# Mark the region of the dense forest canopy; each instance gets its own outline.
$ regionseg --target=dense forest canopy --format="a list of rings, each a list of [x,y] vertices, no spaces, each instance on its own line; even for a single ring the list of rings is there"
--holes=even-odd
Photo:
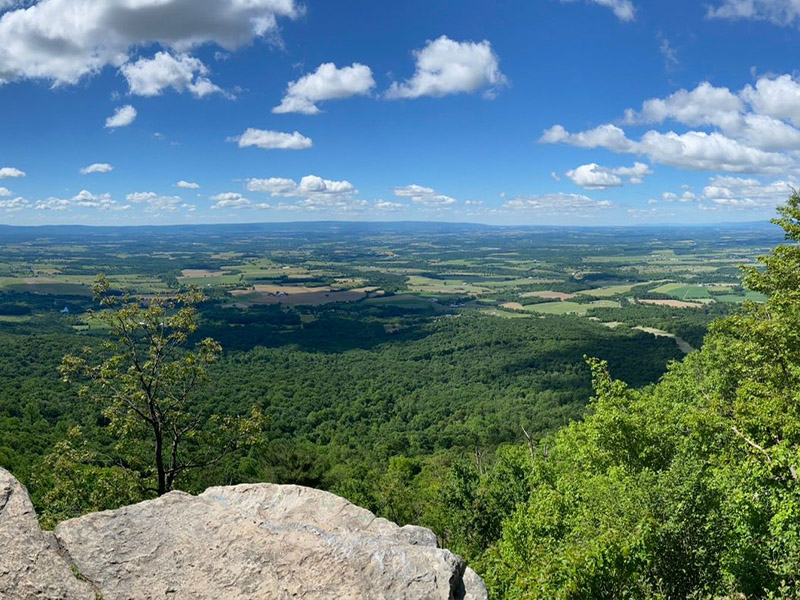
[[[310,224],[302,231],[285,226],[227,229],[147,230],[139,237],[124,230],[12,231],[0,257],[0,461],[27,484],[46,526],[76,515],[149,498],[149,441],[120,429],[103,406],[59,379],[58,367],[65,355],[107,356],[112,315],[91,298],[90,284],[96,272],[108,273],[109,293],[127,293],[145,308],[194,285],[204,292],[186,346],[213,337],[225,351],[209,365],[190,407],[196,414],[236,420],[257,411],[260,424],[247,443],[200,469],[177,473],[174,486],[193,492],[213,484],[261,481],[302,484],[331,490],[394,521],[431,526],[446,546],[465,557],[486,578],[494,598],[663,598],[792,595],[799,551],[795,543],[796,429],[794,398],[798,373],[798,247],[784,243],[758,264],[754,258],[774,244],[775,234],[760,228],[677,230],[553,230]],[[186,442],[188,455],[209,454],[211,422]],[[780,222],[793,242],[797,240],[798,198],[791,199]],[[101,236],[105,246],[85,246],[86,235]],[[745,290],[735,265],[748,264]]]

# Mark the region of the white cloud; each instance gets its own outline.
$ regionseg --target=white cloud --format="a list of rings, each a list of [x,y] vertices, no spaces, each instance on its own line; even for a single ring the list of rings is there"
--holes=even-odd
[[[113,166],[107,163],[95,163],[80,169],[80,173],[84,174],[107,173],[113,171]]]
[[[666,71],[670,72],[677,68],[680,64],[678,59],[676,50],[672,46],[668,38],[662,37],[659,49],[664,59],[664,66]]]
[[[141,58],[135,62],[124,64],[120,70],[128,82],[130,93],[141,96],[157,96],[170,87],[179,93],[187,90],[197,97],[202,97],[215,93],[226,94],[223,90],[214,84],[206,77],[209,69],[198,59],[185,54],[174,55],[166,52],[157,52],[153,58]]]
[[[513,211],[537,212],[547,215],[562,215],[566,213],[580,216],[600,210],[610,209],[616,206],[611,202],[606,200],[598,201],[582,194],[554,193],[550,194],[516,197],[502,204],[504,208]]]
[[[18,178],[27,176],[25,172],[13,167],[4,167],[0,169],[0,179],[7,178]]]
[[[763,172],[780,171],[792,166],[794,160],[783,154],[763,151],[743,144],[718,133],[691,131],[681,134],[672,132],[664,133],[649,130],[637,145],[638,151],[650,157],[654,162],[694,170],[737,172]]]
[[[0,200],[0,209],[6,212],[15,212],[29,207],[30,205],[27,199],[21,197],[17,197],[12,199]]]
[[[691,127],[706,126],[716,127],[727,136],[762,150],[782,150],[800,147],[800,131],[778,119],[790,117],[792,108],[800,116],[800,87],[788,76],[774,80],[760,79],[755,90],[749,85],[736,95],[727,88],[718,88],[705,81],[691,91],[680,90],[664,99],[654,98],[644,102],[639,112],[629,109],[625,112],[625,121],[629,124],[643,124],[662,123],[668,119]],[[745,101],[753,105],[757,112],[747,112]]]
[[[46,210],[61,212],[68,210],[72,204],[69,200],[51,197],[45,200],[40,200],[36,202],[35,209],[43,211]]]
[[[88,208],[97,209],[102,211],[113,210],[119,210],[125,208],[118,205],[118,203],[111,198],[110,194],[106,193],[98,195],[92,193],[87,190],[83,190],[71,199],[71,203],[75,206],[82,208]]]
[[[635,10],[634,6],[630,0],[587,0],[587,2],[606,7],[612,10],[615,15],[619,20],[628,22],[635,20]],[[576,0],[561,0],[561,2],[572,2]]]
[[[623,177],[627,177],[630,184],[641,184],[645,176],[652,174],[652,171],[648,165],[636,161],[632,167],[623,167],[611,169],[592,163],[580,166],[565,173],[575,184],[586,189],[605,189],[609,187],[618,187],[623,185]]]
[[[754,87],[749,85],[742,90],[741,95],[752,107],[755,112],[776,118],[789,120],[796,125],[800,126],[800,83],[789,75],[782,75],[774,78],[766,77],[759,78]]]
[[[3,13],[0,20],[0,81],[14,81],[22,79],[47,79],[58,85],[77,83],[82,77],[96,74],[106,66],[120,67],[129,61],[137,48],[156,44],[180,53],[207,44],[213,44],[228,50],[236,49],[258,38],[276,39],[278,34],[277,17],[295,18],[303,11],[293,0],[41,0]]]
[[[0,197],[5,197],[13,195],[10,189],[4,187],[0,187]]]
[[[266,192],[276,197],[289,197],[294,196],[299,188],[298,184],[294,180],[286,178],[274,178],[262,179],[254,178],[247,180],[246,187],[249,191]]]
[[[368,94],[376,84],[370,67],[355,62],[350,66],[339,69],[334,63],[324,63],[318,67],[316,71],[288,84],[286,93],[280,105],[272,109],[272,113],[287,113],[318,114],[321,110],[316,106],[317,102]]]
[[[247,191],[269,193],[271,197],[282,198],[295,198],[299,199],[296,205],[307,210],[335,209],[341,211],[350,211],[366,207],[367,203],[357,197],[358,191],[353,184],[345,180],[338,181],[325,179],[314,175],[309,175],[304,177],[298,182],[292,179],[275,177],[264,179],[255,178],[247,180],[246,187]]]
[[[414,184],[398,187],[394,188],[394,194],[399,197],[410,198],[413,203],[431,207],[443,207],[456,204],[458,200],[443,194],[437,193],[434,189],[421,186]]]
[[[756,209],[767,208],[771,210],[776,206],[784,202],[792,193],[797,184],[793,181],[781,180],[770,182],[763,182],[754,178],[746,178],[727,176],[717,176],[710,179],[708,184],[703,190],[701,199],[712,204],[705,206],[706,210],[710,208],[723,209]]]
[[[621,167],[613,169],[613,173],[624,177],[628,177],[629,183],[636,185],[643,183],[644,177],[652,175],[653,171],[648,165],[640,162],[634,162],[633,167]]]
[[[409,207],[404,204],[382,200],[383,199],[379,199],[374,202],[374,206],[377,210],[385,212],[397,212],[405,210]]]
[[[270,193],[271,197],[298,198],[320,198],[325,197],[337,200],[350,198],[359,192],[353,184],[345,180],[341,181],[329,180],[313,175],[309,175],[302,178],[299,183],[287,178],[249,179],[246,186],[249,191],[264,192]]]
[[[144,203],[148,201],[152,200],[158,197],[158,194],[151,192],[138,192],[134,193],[130,193],[126,195],[126,200],[133,203],[137,204]]]
[[[128,126],[133,123],[137,116],[137,111],[132,105],[126,105],[116,109],[114,114],[106,120],[105,125],[106,128],[115,128]]]
[[[569,133],[562,125],[556,125],[544,131],[539,141],[543,143],[563,143],[584,148],[605,148],[615,152],[624,153],[636,153],[636,143],[628,139],[624,131],[616,125],[606,124],[590,130],[577,133]]]
[[[151,192],[137,192],[128,194],[125,199],[129,202],[135,204],[145,204],[144,210],[149,213],[178,212],[181,208],[190,211],[194,211],[196,206],[184,203],[180,196],[164,196]]]
[[[800,1],[796,0],[723,0],[719,6],[708,8],[708,16],[712,18],[729,19],[735,20],[742,19],[767,21],[780,26],[789,26],[797,23],[800,18]]]
[[[236,209],[241,208],[248,208],[252,206],[252,202],[239,193],[231,192],[225,192],[210,197],[210,200],[215,203],[211,209],[232,208]]]
[[[493,50],[489,41],[475,42],[459,42],[449,39],[446,35],[434,40],[429,40],[424,48],[414,51],[416,62],[416,71],[410,79],[402,83],[394,82],[384,96],[391,99],[416,98],[424,96],[440,97],[451,94],[475,92],[483,88],[486,96],[491,97],[496,94],[499,87],[507,84],[507,79],[500,70],[498,57]]]
[[[573,170],[568,171],[564,174],[569,178],[577,185],[586,189],[605,189],[609,187],[618,187],[623,185],[623,179],[610,170],[600,166],[594,162],[589,164],[582,165]]]
[[[313,144],[312,140],[296,131],[292,133],[288,133],[269,130],[262,130],[253,128],[249,128],[240,136],[228,138],[228,141],[238,143],[239,147],[257,147],[263,149],[285,149],[298,150],[311,148]]]
[[[269,209],[273,207],[267,203],[255,203],[241,194],[236,192],[223,192],[210,197],[210,200],[215,203],[211,208],[214,209]]]
[[[183,202],[182,198],[175,196],[158,196],[149,199],[145,208],[145,212],[154,213],[161,213],[165,212],[174,213],[182,209],[186,210],[190,212],[195,210],[195,206]]]
[[[190,182],[183,180],[181,180],[176,183],[176,187],[187,189],[198,189],[202,186],[194,182]]]
[[[50,197],[45,200],[38,200],[33,207],[37,210],[42,211],[50,211],[63,212],[75,208],[86,209],[90,209],[102,211],[124,211],[130,209],[131,205],[121,205],[113,199],[109,193],[95,194],[87,190],[83,190],[71,198],[67,199],[54,197]]]
[[[644,132],[639,139],[632,138],[617,124],[608,123],[585,131],[570,133],[562,125],[556,125],[544,131],[540,139],[541,143],[563,143],[584,148],[603,148],[613,152],[646,156],[653,162],[687,169],[737,173],[778,173],[800,168],[800,81],[789,75],[759,77],[756,83],[735,91],[703,81],[692,90],[682,89],[664,98],[652,98],[643,102],[639,110],[627,109],[624,113],[623,123],[631,126],[660,125],[671,122],[691,129],[661,131],[654,129]],[[608,173],[594,173],[594,178],[605,186],[617,185]],[[575,175],[588,176],[586,167]]]
[[[727,88],[719,88],[712,85],[708,82],[702,82],[694,90],[688,91],[684,89],[678,91],[663,99],[656,98],[645,101],[638,113],[630,109],[626,113],[625,119],[628,124],[645,123],[661,123],[668,119],[672,119],[691,126],[710,124],[719,125],[727,120],[730,113],[737,114],[743,111],[744,102]]]
[[[623,130],[615,125],[607,124],[585,132],[569,133],[560,124],[546,130],[539,140],[544,143],[562,143],[585,148],[604,148],[614,152],[644,155],[654,162],[692,170],[739,172],[769,172],[783,170],[793,165],[793,159],[785,154],[765,151],[745,145],[716,132],[689,131],[683,134],[673,132],[661,133],[652,129],[645,133],[639,141],[630,140]]]

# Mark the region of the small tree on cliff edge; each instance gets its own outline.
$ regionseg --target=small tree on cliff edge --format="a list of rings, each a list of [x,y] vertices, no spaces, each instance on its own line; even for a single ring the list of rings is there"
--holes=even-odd
[[[82,356],[65,355],[60,370],[64,381],[83,380],[82,394],[100,403],[112,429],[120,438],[119,450],[126,467],[138,472],[147,480],[155,479],[155,485],[145,484],[147,490],[161,495],[173,489],[176,478],[186,471],[210,466],[237,449],[255,443],[262,428],[263,416],[255,409],[249,418],[219,417],[197,402],[197,393],[207,379],[207,367],[220,357],[221,345],[209,337],[188,348],[189,337],[197,330],[197,306],[204,298],[196,289],[170,297],[156,296],[145,303],[129,295],[120,296],[112,292],[109,281],[102,275],[97,277],[93,290],[102,310],[94,314],[108,329],[108,339],[103,343],[101,357],[95,358],[91,349],[84,349]]]

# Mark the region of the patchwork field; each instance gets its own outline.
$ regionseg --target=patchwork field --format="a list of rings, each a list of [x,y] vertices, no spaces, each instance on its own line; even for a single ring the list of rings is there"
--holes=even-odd
[[[559,300],[569,300],[575,298],[578,294],[573,294],[550,291],[534,291],[532,292],[526,292],[519,295],[523,298],[529,298],[533,297],[537,298]]]
[[[546,315],[562,315],[573,314],[581,316],[585,315],[593,308],[615,308],[619,307],[619,302],[607,300],[599,300],[588,303],[580,303],[568,301],[554,302],[549,302],[538,304],[524,306],[524,310]]]
[[[649,299],[638,299],[637,302],[641,304],[657,306],[664,306],[674,308],[702,308],[704,304],[695,302],[689,302],[677,300]]]

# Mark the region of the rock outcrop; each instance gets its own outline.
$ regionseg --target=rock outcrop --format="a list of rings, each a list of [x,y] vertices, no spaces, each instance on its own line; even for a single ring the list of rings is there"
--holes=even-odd
[[[68,563],[58,552],[57,545],[52,535],[41,530],[27,491],[10,473],[0,468],[0,595],[1,599],[92,600],[96,597],[90,585],[77,579]]]
[[[428,529],[410,526],[400,527],[329,493],[303,487],[259,484],[212,488],[197,497],[176,491],[157,499],[111,511],[96,513],[62,523],[52,535],[40,530],[25,488],[0,468],[0,587],[0,598],[89,599],[101,596],[104,600],[163,599],[332,599],[485,600],[487,596],[482,580],[455,555],[436,546],[436,538]]]

